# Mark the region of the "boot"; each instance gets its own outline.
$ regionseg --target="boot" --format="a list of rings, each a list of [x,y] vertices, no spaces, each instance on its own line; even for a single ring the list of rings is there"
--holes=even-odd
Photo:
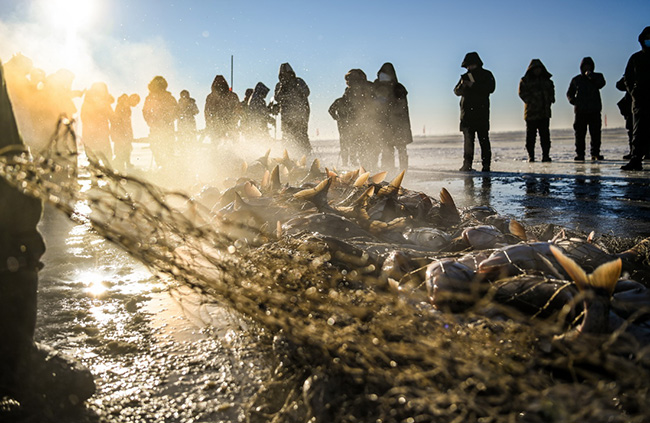
[[[621,170],[628,171],[639,171],[643,170],[642,163],[642,162],[638,160],[632,159],[630,162],[625,165],[621,167]]]
[[[466,161],[464,161],[463,164],[463,166],[458,170],[462,172],[472,171],[472,162]]]

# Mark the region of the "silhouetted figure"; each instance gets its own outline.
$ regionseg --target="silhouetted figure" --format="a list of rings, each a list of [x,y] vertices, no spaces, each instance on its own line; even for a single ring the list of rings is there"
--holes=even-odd
[[[630,161],[620,169],[625,170],[642,170],[642,163],[643,157],[649,155],[650,143],[650,25],[641,32],[638,38],[641,45],[641,50],[633,54],[628,61],[625,71],[624,79],[627,90],[630,94],[632,99],[633,133],[631,156]]]
[[[274,95],[274,100],[277,104],[277,110],[281,117],[281,127],[283,139],[285,146],[297,148],[302,154],[311,154],[311,148],[308,133],[308,124],[310,113],[310,107],[308,99],[310,91],[305,81],[301,78],[297,77],[289,63],[284,63],[280,66],[279,75],[279,81],[276,85]]]
[[[267,141],[270,139],[269,130],[269,124],[275,124],[275,120],[271,115],[265,99],[270,90],[266,85],[259,81],[249,99],[247,106],[247,113],[248,137],[255,140],[262,141]]]
[[[0,264],[0,398],[9,396],[19,401],[26,412],[58,412],[84,401],[94,393],[95,387],[90,372],[59,353],[55,354],[50,348],[34,343],[34,336],[37,314],[37,300],[38,272],[43,266],[40,260],[45,250],[45,245],[37,227],[42,211],[42,204],[39,200],[21,193],[0,178]],[[4,73],[0,64],[0,153],[10,164],[14,158],[27,156],[26,148],[19,134],[6,88]]]
[[[178,139],[183,146],[187,148],[196,143],[197,139],[196,116],[199,112],[199,110],[195,99],[191,97],[188,90],[181,90],[178,102],[179,112],[179,116],[177,124]]]
[[[471,171],[474,153],[475,137],[477,137],[481,148],[482,164],[482,172],[489,172],[491,164],[491,147],[489,139],[489,125],[490,105],[489,96],[495,91],[496,85],[493,75],[490,71],[483,68],[483,63],[477,52],[471,52],[466,54],[461,66],[467,69],[466,73],[461,76],[460,80],[454,89],[454,93],[461,97],[460,106],[460,128],[464,136],[464,161],[460,171]]]
[[[606,83],[603,74],[594,72],[595,66],[593,59],[590,57],[586,57],[581,61],[580,68],[580,74],[576,76],[571,80],[567,93],[568,101],[574,106],[575,116],[574,125],[576,154],[575,161],[584,161],[585,157],[585,144],[587,129],[589,130],[591,142],[591,160],[602,160],[605,158],[600,154],[601,142],[601,135],[602,121],[601,117],[602,105],[600,94],[600,89],[604,87]]]
[[[206,125],[206,132],[215,146],[227,139],[235,142],[238,138],[238,124],[240,116],[240,103],[237,94],[231,91],[225,78],[221,75],[217,75],[214,79],[211,88],[211,93],[207,96],[205,104],[204,113]]]
[[[373,82],[379,115],[379,135],[381,146],[381,168],[391,169],[395,168],[395,150],[397,150],[400,169],[408,169],[408,162],[407,145],[413,142],[407,99],[407,89],[398,81],[394,66],[390,63],[384,63],[377,73],[377,79]]]
[[[532,59],[524,76],[521,78],[519,86],[519,96],[525,102],[524,117],[526,124],[526,147],[529,162],[535,162],[535,142],[538,131],[542,150],[542,162],[552,162],[549,154],[551,145],[550,132],[551,106],[555,101],[555,93],[553,81],[551,79],[552,75],[548,72],[540,59]]]
[[[87,154],[93,158],[102,160],[105,164],[109,164],[113,157],[110,141],[110,122],[113,117],[113,110],[111,106],[115,99],[109,93],[107,85],[102,82],[96,82],[86,91],[81,109],[82,139]]]
[[[131,162],[130,158],[132,150],[132,143],[134,138],[132,126],[132,108],[138,105],[141,97],[137,94],[122,94],[117,100],[115,110],[111,124],[111,136],[114,148],[114,164],[115,168],[123,171],[129,171],[131,167]]]
[[[625,85],[625,78],[623,77],[616,82],[616,88],[620,91],[625,93],[622,99],[620,99],[617,103],[620,112],[624,119],[626,131],[627,131],[630,153],[623,156],[623,160],[627,160],[631,159],[632,144],[633,136],[633,126],[632,103],[632,98],[627,89]]]
[[[148,86],[149,93],[145,100],[143,108],[143,116],[150,130],[149,135],[150,148],[156,163],[160,167],[171,169],[171,160],[173,156],[175,140],[175,122],[178,117],[178,107],[177,102],[171,93],[167,91],[168,83],[162,76],[157,76],[152,79]]]
[[[329,109],[330,116],[337,121],[340,141],[340,154],[343,166],[359,164],[369,169],[376,167],[380,151],[377,140],[378,132],[377,126],[379,117],[374,88],[373,84],[367,80],[366,74],[361,69],[352,69],[345,75],[346,87],[344,94],[333,102]]]

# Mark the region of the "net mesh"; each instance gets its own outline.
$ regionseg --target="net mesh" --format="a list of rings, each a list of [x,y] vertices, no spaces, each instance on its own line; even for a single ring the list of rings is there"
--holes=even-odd
[[[75,135],[69,125],[61,124],[47,151],[35,157],[17,156],[0,160],[0,175],[21,191],[51,204],[74,220],[92,224],[95,231],[149,266],[155,272],[201,290],[206,298],[225,303],[271,332],[278,365],[274,375],[248,403],[249,421],[432,422],[555,422],[578,421],[601,422],[643,422],[650,418],[646,396],[650,386],[648,349],[619,331],[602,338],[581,338],[567,343],[553,338],[567,329],[562,318],[533,319],[490,301],[490,295],[482,295],[465,313],[440,313],[429,307],[425,290],[416,286],[398,295],[386,288],[370,255],[342,249],[335,239],[302,232],[290,236],[259,230],[245,222],[219,218],[185,193],[165,191],[140,178],[117,173],[97,160],[77,156]],[[612,251],[623,251],[639,240],[609,237],[604,240]],[[549,228],[537,227],[530,232],[540,234]],[[436,257],[454,257],[454,253],[440,254]]]

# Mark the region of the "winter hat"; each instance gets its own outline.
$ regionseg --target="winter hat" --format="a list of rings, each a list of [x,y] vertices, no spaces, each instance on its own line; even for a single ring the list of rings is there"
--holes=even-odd
[[[588,66],[590,67],[592,71],[595,70],[595,64],[592,58],[590,57],[584,57],[581,62],[580,64],[580,68],[581,72],[584,72],[583,69]]]
[[[468,52],[465,57],[461,65],[461,67],[462,67],[466,68],[471,65],[476,65],[482,68],[483,64],[483,63],[479,56],[477,52]]]

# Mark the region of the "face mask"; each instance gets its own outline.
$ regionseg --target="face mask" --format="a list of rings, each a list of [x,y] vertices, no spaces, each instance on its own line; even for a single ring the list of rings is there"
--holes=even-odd
[[[643,41],[643,45],[647,48],[650,48],[650,39],[647,39]]]
[[[380,73],[378,77],[379,77],[379,81],[386,82],[388,82],[392,80],[391,76],[387,74],[382,72],[383,73]]]

